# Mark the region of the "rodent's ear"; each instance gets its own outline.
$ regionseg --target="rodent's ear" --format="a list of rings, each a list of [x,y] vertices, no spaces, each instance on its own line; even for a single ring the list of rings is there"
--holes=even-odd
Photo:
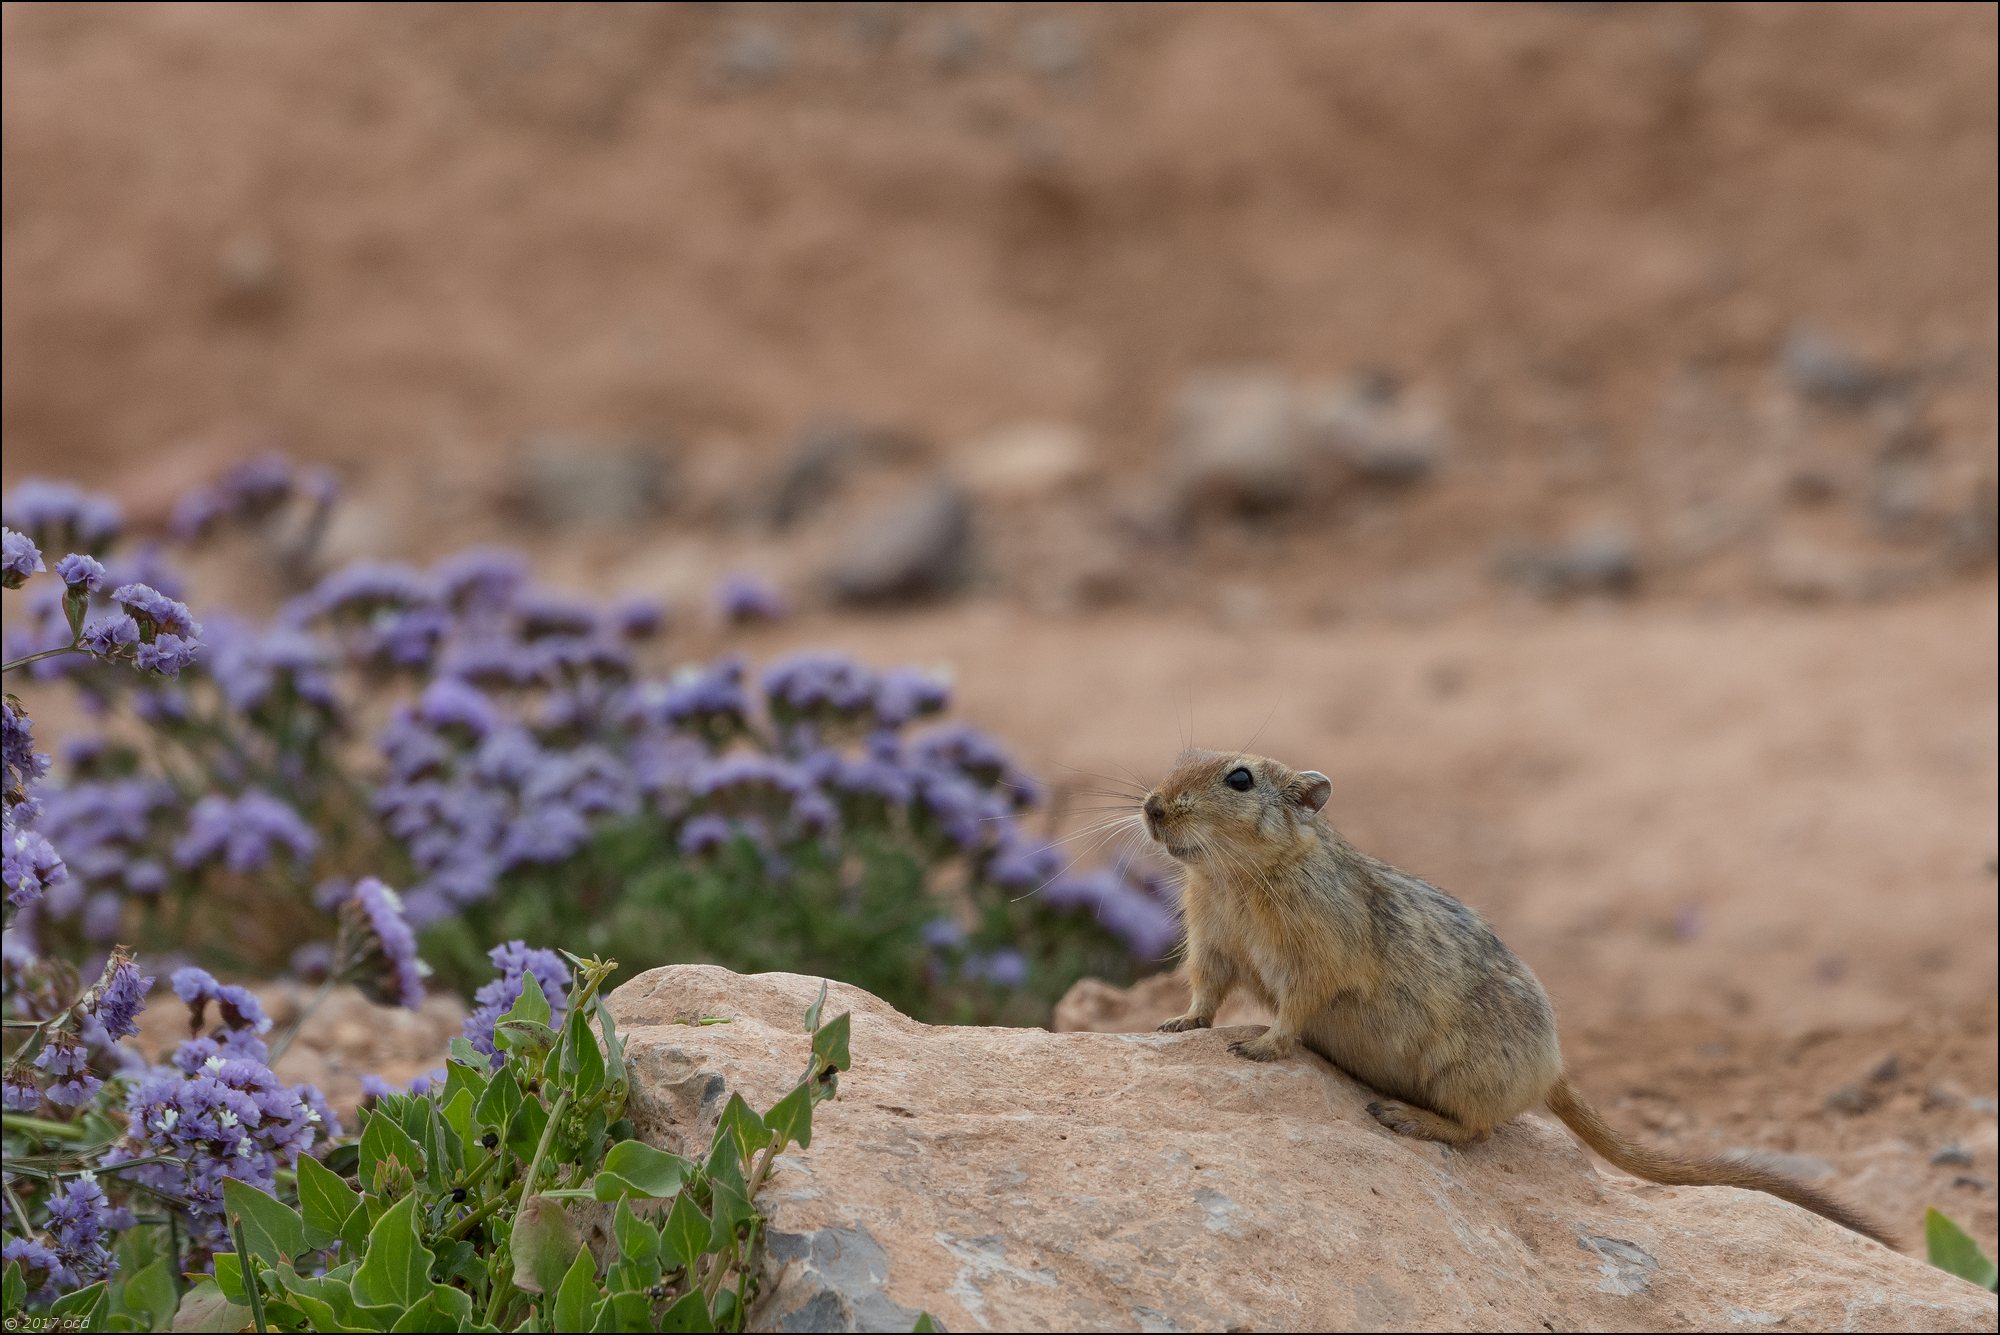
[[[1324,807],[1330,798],[1331,782],[1325,775],[1316,771],[1307,771],[1298,774],[1289,788],[1289,794],[1294,801],[1307,811],[1316,813]]]

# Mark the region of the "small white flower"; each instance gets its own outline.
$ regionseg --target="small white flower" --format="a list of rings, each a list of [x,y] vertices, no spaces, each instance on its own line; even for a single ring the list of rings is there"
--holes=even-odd
[[[175,1108],[169,1107],[164,1109],[155,1122],[155,1129],[163,1133],[171,1132],[179,1120],[179,1111]]]
[[[253,1153],[254,1147],[251,1138],[246,1135],[239,1139],[236,1149],[236,1154],[240,1157],[248,1157]]]
[[[77,1175],[78,1180],[83,1183],[90,1184],[94,1184],[97,1180],[97,1176],[94,1171],[84,1170]]]
[[[225,1128],[230,1128],[238,1125],[239,1119],[233,1111],[225,1108],[220,1110],[218,1114],[218,1123]]]
[[[322,1119],[317,1110],[308,1107],[306,1111],[306,1120],[308,1124],[316,1124],[320,1123]]]
[[[223,1058],[219,1055],[215,1055],[208,1058],[204,1063],[204,1069],[212,1073],[220,1072],[225,1064]]]

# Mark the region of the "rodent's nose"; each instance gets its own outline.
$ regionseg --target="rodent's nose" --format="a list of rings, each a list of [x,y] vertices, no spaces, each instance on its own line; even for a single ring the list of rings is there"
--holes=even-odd
[[[1148,796],[1143,805],[1143,811],[1149,822],[1155,824],[1164,819],[1166,812],[1164,802],[1156,792]]]

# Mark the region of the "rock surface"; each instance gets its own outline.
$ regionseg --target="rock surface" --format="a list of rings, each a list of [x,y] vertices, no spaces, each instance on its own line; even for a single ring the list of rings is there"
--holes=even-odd
[[[853,1012],[853,1063],[838,1100],[817,1110],[813,1148],[784,1156],[763,1197],[775,1277],[755,1323],[773,1329],[905,1329],[926,1309],[948,1329],[1507,1329],[1666,1330],[1774,1326],[1860,1330],[1993,1330],[1994,1296],[1763,1195],[1723,1189],[1624,1188],[1598,1177],[1574,1142],[1542,1117],[1526,1116],[1469,1152],[1394,1137],[1365,1113],[1369,1093],[1314,1057],[1260,1067],[1227,1055],[1228,1029],[1169,1037],[922,1026],[860,990],[834,983],[826,1013]],[[730,1089],[762,1108],[784,1093],[807,1053],[801,1019],[820,981],[784,973],[741,977],[711,966],[685,966],[643,973],[609,999],[628,1044],[633,1090],[629,1113],[647,1140],[684,1151],[705,1140]],[[678,1024],[698,1016],[727,1016],[727,1025]]]

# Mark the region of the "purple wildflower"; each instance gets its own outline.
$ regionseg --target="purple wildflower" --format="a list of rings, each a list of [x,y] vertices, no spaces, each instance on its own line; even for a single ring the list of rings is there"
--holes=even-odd
[[[11,806],[7,813],[4,832],[0,832],[0,884],[4,884],[8,904],[16,908],[23,908],[40,900],[49,887],[62,883],[69,876],[64,862],[47,839],[35,830],[16,827]]]
[[[552,636],[592,637],[598,630],[598,616],[594,609],[576,599],[544,590],[532,590],[516,597],[514,609],[521,637],[531,640]]]
[[[0,1246],[0,1262],[19,1264],[25,1281],[30,1300],[38,1303],[47,1301],[79,1286],[81,1282],[76,1274],[63,1264],[61,1258],[46,1246],[30,1239],[8,1237]]]
[[[876,678],[868,669],[843,656],[820,653],[801,653],[779,661],[766,670],[761,683],[774,713],[783,720],[795,717],[851,719],[870,709],[875,701]]]
[[[40,551],[27,536],[10,528],[0,529],[0,579],[8,589],[19,588],[31,575],[41,572],[46,568]]]
[[[0,1107],[9,1112],[33,1113],[40,1101],[40,1089],[32,1069],[21,1063],[9,1063],[5,1068],[4,1077],[0,1077]]]
[[[94,1098],[103,1082],[88,1071],[88,1052],[78,1035],[62,1029],[48,1040],[32,1064],[52,1080],[44,1095],[52,1105],[72,1108],[84,1106]]]
[[[426,606],[433,600],[436,591],[431,581],[409,566],[394,563],[356,562],[331,573],[308,595],[303,610],[308,616],[346,616],[365,617],[382,610]]]
[[[85,554],[73,553],[61,559],[57,564],[56,573],[65,585],[74,590],[79,589],[87,593],[98,593],[103,591],[108,581],[106,569],[97,559]]]
[[[123,523],[118,504],[103,496],[85,492],[72,484],[29,478],[20,483],[0,501],[0,524],[28,535],[42,548],[67,548],[75,550],[100,550],[116,539]]]
[[[200,655],[201,643],[172,634],[161,634],[151,641],[141,643],[136,652],[137,667],[168,677],[175,677],[184,668],[194,663]]]
[[[986,867],[986,878],[994,884],[1009,889],[1035,889],[1046,883],[1060,871],[1062,863],[1060,852],[1052,845],[1033,842],[1010,828],[1002,836],[993,856]]]
[[[634,596],[622,599],[611,608],[610,619],[612,628],[621,639],[630,640],[652,639],[664,630],[667,618],[665,608],[655,600]]]
[[[205,1022],[206,1005],[213,1000],[217,1005],[220,1021],[226,1029],[262,1034],[271,1028],[272,1022],[255,995],[242,986],[219,984],[215,978],[200,968],[190,966],[176,970],[170,980],[176,995],[189,1006],[191,1032],[199,1033]]]
[[[771,585],[748,573],[733,573],[724,578],[717,589],[716,602],[722,621],[737,624],[754,621],[782,619],[788,612],[786,601]]]
[[[1027,981],[1029,974],[1028,961],[1020,951],[1010,948],[1002,948],[974,962],[970,968],[973,975],[997,986],[1008,988],[1019,987]]]
[[[133,959],[122,948],[114,951],[99,982],[84,1002],[84,1012],[93,1017],[101,1028],[106,1042],[114,1042],[137,1032],[137,1017],[155,980],[150,976],[142,975]]]
[[[922,940],[929,949],[936,951],[946,950],[959,944],[966,938],[962,927],[950,918],[938,917],[927,923],[922,930]]]
[[[933,673],[911,668],[892,668],[881,673],[875,694],[874,709],[877,724],[884,728],[898,728],[916,719],[943,711],[949,705],[950,691],[948,679],[941,673]]]
[[[698,856],[713,852],[727,845],[736,836],[736,830],[726,818],[714,814],[700,814],[689,819],[681,831],[678,841],[679,851],[688,856]]]
[[[517,592],[526,586],[530,572],[527,562],[519,553],[502,548],[482,547],[465,550],[443,560],[433,570],[442,599],[454,610],[492,612],[506,608]]]
[[[49,756],[35,751],[31,720],[27,713],[17,710],[10,698],[0,700],[0,789],[4,789],[4,801],[10,807],[27,800],[28,791],[46,775],[49,765]]]
[[[559,1023],[567,1009],[571,973],[554,951],[528,948],[523,941],[513,940],[491,950],[489,956],[500,976],[484,985],[473,995],[477,1008],[463,1023],[463,1035],[480,1051],[490,1057],[497,1054],[493,1042],[494,1027],[520,997],[524,988],[523,977],[532,973],[551,1007],[553,1020]]]
[[[233,798],[220,794],[209,794],[200,799],[190,813],[187,831],[174,846],[175,863],[188,871],[219,860],[233,872],[247,874],[260,870],[281,844],[297,864],[309,862],[318,848],[318,836],[290,805],[269,794],[253,788]]]
[[[110,1230],[112,1209],[94,1173],[85,1172],[52,1190],[48,1198],[46,1228],[55,1241],[57,1254],[84,1284],[93,1282],[109,1273],[113,1261],[103,1242]]]
[[[457,678],[446,676],[434,680],[425,688],[418,705],[417,716],[427,727],[440,731],[455,731],[474,741],[485,738],[498,723],[498,712],[486,695],[473,686]]]
[[[366,876],[356,883],[350,901],[342,910],[343,975],[352,978],[373,1001],[416,1009],[423,1003],[425,967],[417,955],[416,939],[405,918],[400,896],[376,878]]]
[[[126,583],[113,591],[110,598],[137,622],[142,639],[149,642],[161,634],[193,641],[199,640],[201,630],[184,604],[143,583]]]
[[[140,641],[140,629],[134,617],[122,612],[105,614],[94,619],[83,628],[78,645],[84,652],[107,659],[118,657]]]

